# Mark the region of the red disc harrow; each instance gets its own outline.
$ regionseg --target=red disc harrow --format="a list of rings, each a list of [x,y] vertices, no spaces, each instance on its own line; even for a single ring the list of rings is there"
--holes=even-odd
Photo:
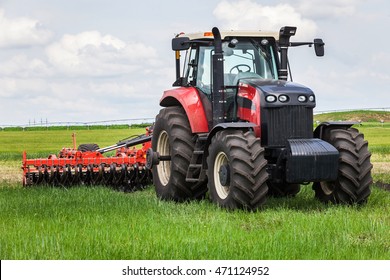
[[[76,143],[74,133],[73,136],[73,148],[63,148],[58,155],[52,154],[46,158],[32,159],[28,159],[26,151],[23,154],[23,160],[22,164],[23,174],[23,186],[43,185],[60,186],[85,185],[107,185],[123,191],[132,191],[144,188],[151,183],[151,172],[146,167],[146,152],[151,146],[151,142],[152,128],[147,128],[145,134],[127,139],[121,141],[114,145],[100,149],[96,144],[82,144],[76,150]],[[104,156],[104,152],[116,151],[114,156]]]

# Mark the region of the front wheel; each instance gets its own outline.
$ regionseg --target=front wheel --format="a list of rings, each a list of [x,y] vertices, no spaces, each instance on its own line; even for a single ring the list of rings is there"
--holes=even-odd
[[[357,129],[351,128],[347,129],[330,129],[323,139],[336,147],[340,154],[339,159],[339,166],[338,177],[336,181],[328,182],[318,182],[312,183],[316,198],[323,202],[328,202],[344,204],[361,204],[366,202],[371,192],[370,185],[372,182],[371,172],[372,166],[370,159],[371,154],[368,150],[368,143],[364,139],[363,135]]]
[[[254,210],[265,204],[268,187],[266,182],[268,178],[268,174],[266,170],[267,162],[264,157],[264,148],[261,147],[259,139],[251,132],[245,132],[233,130],[224,130],[216,133],[209,148],[209,155],[207,159],[208,167],[208,184],[210,199],[215,203],[222,207],[230,209],[242,208],[250,210]]]

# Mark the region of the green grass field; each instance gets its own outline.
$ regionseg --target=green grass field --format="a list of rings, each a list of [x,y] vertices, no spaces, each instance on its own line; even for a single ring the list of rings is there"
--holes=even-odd
[[[372,193],[367,204],[359,207],[325,205],[315,200],[311,186],[305,186],[296,198],[280,199],[270,198],[263,210],[253,213],[242,211],[226,211],[215,206],[207,200],[182,203],[158,201],[152,187],[146,190],[127,194],[101,187],[85,187],[59,188],[43,187],[21,188],[21,151],[26,150],[30,156],[45,156],[49,153],[57,153],[60,148],[72,145],[71,130],[52,131],[0,131],[0,259],[360,259],[390,259],[390,192],[373,186]],[[374,181],[390,183],[390,127],[372,123],[358,127],[370,143],[372,155]],[[78,143],[94,142],[103,147],[131,135],[144,133],[144,129],[76,130]]]

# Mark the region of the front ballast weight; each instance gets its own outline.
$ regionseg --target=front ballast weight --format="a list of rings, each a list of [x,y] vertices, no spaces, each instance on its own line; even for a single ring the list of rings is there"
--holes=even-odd
[[[337,149],[329,143],[322,140],[313,138],[315,139],[288,139],[286,162],[286,181],[289,183],[296,183],[320,181],[336,181],[338,174],[338,169],[339,153]]]
[[[23,160],[22,164],[23,176],[23,183],[24,187],[39,185],[59,186],[68,187],[75,185],[101,185],[110,186],[116,189],[126,191],[131,191],[142,189],[151,184],[152,180],[150,170],[146,168],[146,155],[147,151],[151,146],[152,128],[147,128],[145,134],[120,141],[116,144],[105,148],[100,148],[95,144],[81,144],[77,149],[74,134],[73,137],[73,148],[63,148],[58,155],[52,154],[46,158],[34,159],[28,159],[26,151],[23,154]],[[115,156],[105,156],[102,154],[115,150]]]

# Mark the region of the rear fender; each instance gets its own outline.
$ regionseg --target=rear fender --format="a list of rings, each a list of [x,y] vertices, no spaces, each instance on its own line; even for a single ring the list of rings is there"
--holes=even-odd
[[[327,131],[337,128],[338,129],[347,129],[351,127],[356,124],[360,124],[357,122],[324,122],[320,124],[319,124],[317,128],[314,131],[314,138],[324,139],[325,136]]]
[[[209,124],[206,112],[210,111],[211,115],[211,105],[207,106],[209,103],[203,102],[199,92],[195,88],[191,87],[181,87],[179,88],[165,91],[160,101],[160,105],[163,107],[178,106],[182,106],[184,109],[188,118],[191,127],[192,133],[207,133],[209,130]],[[204,103],[206,104],[205,108],[206,107],[210,107],[205,110]]]

